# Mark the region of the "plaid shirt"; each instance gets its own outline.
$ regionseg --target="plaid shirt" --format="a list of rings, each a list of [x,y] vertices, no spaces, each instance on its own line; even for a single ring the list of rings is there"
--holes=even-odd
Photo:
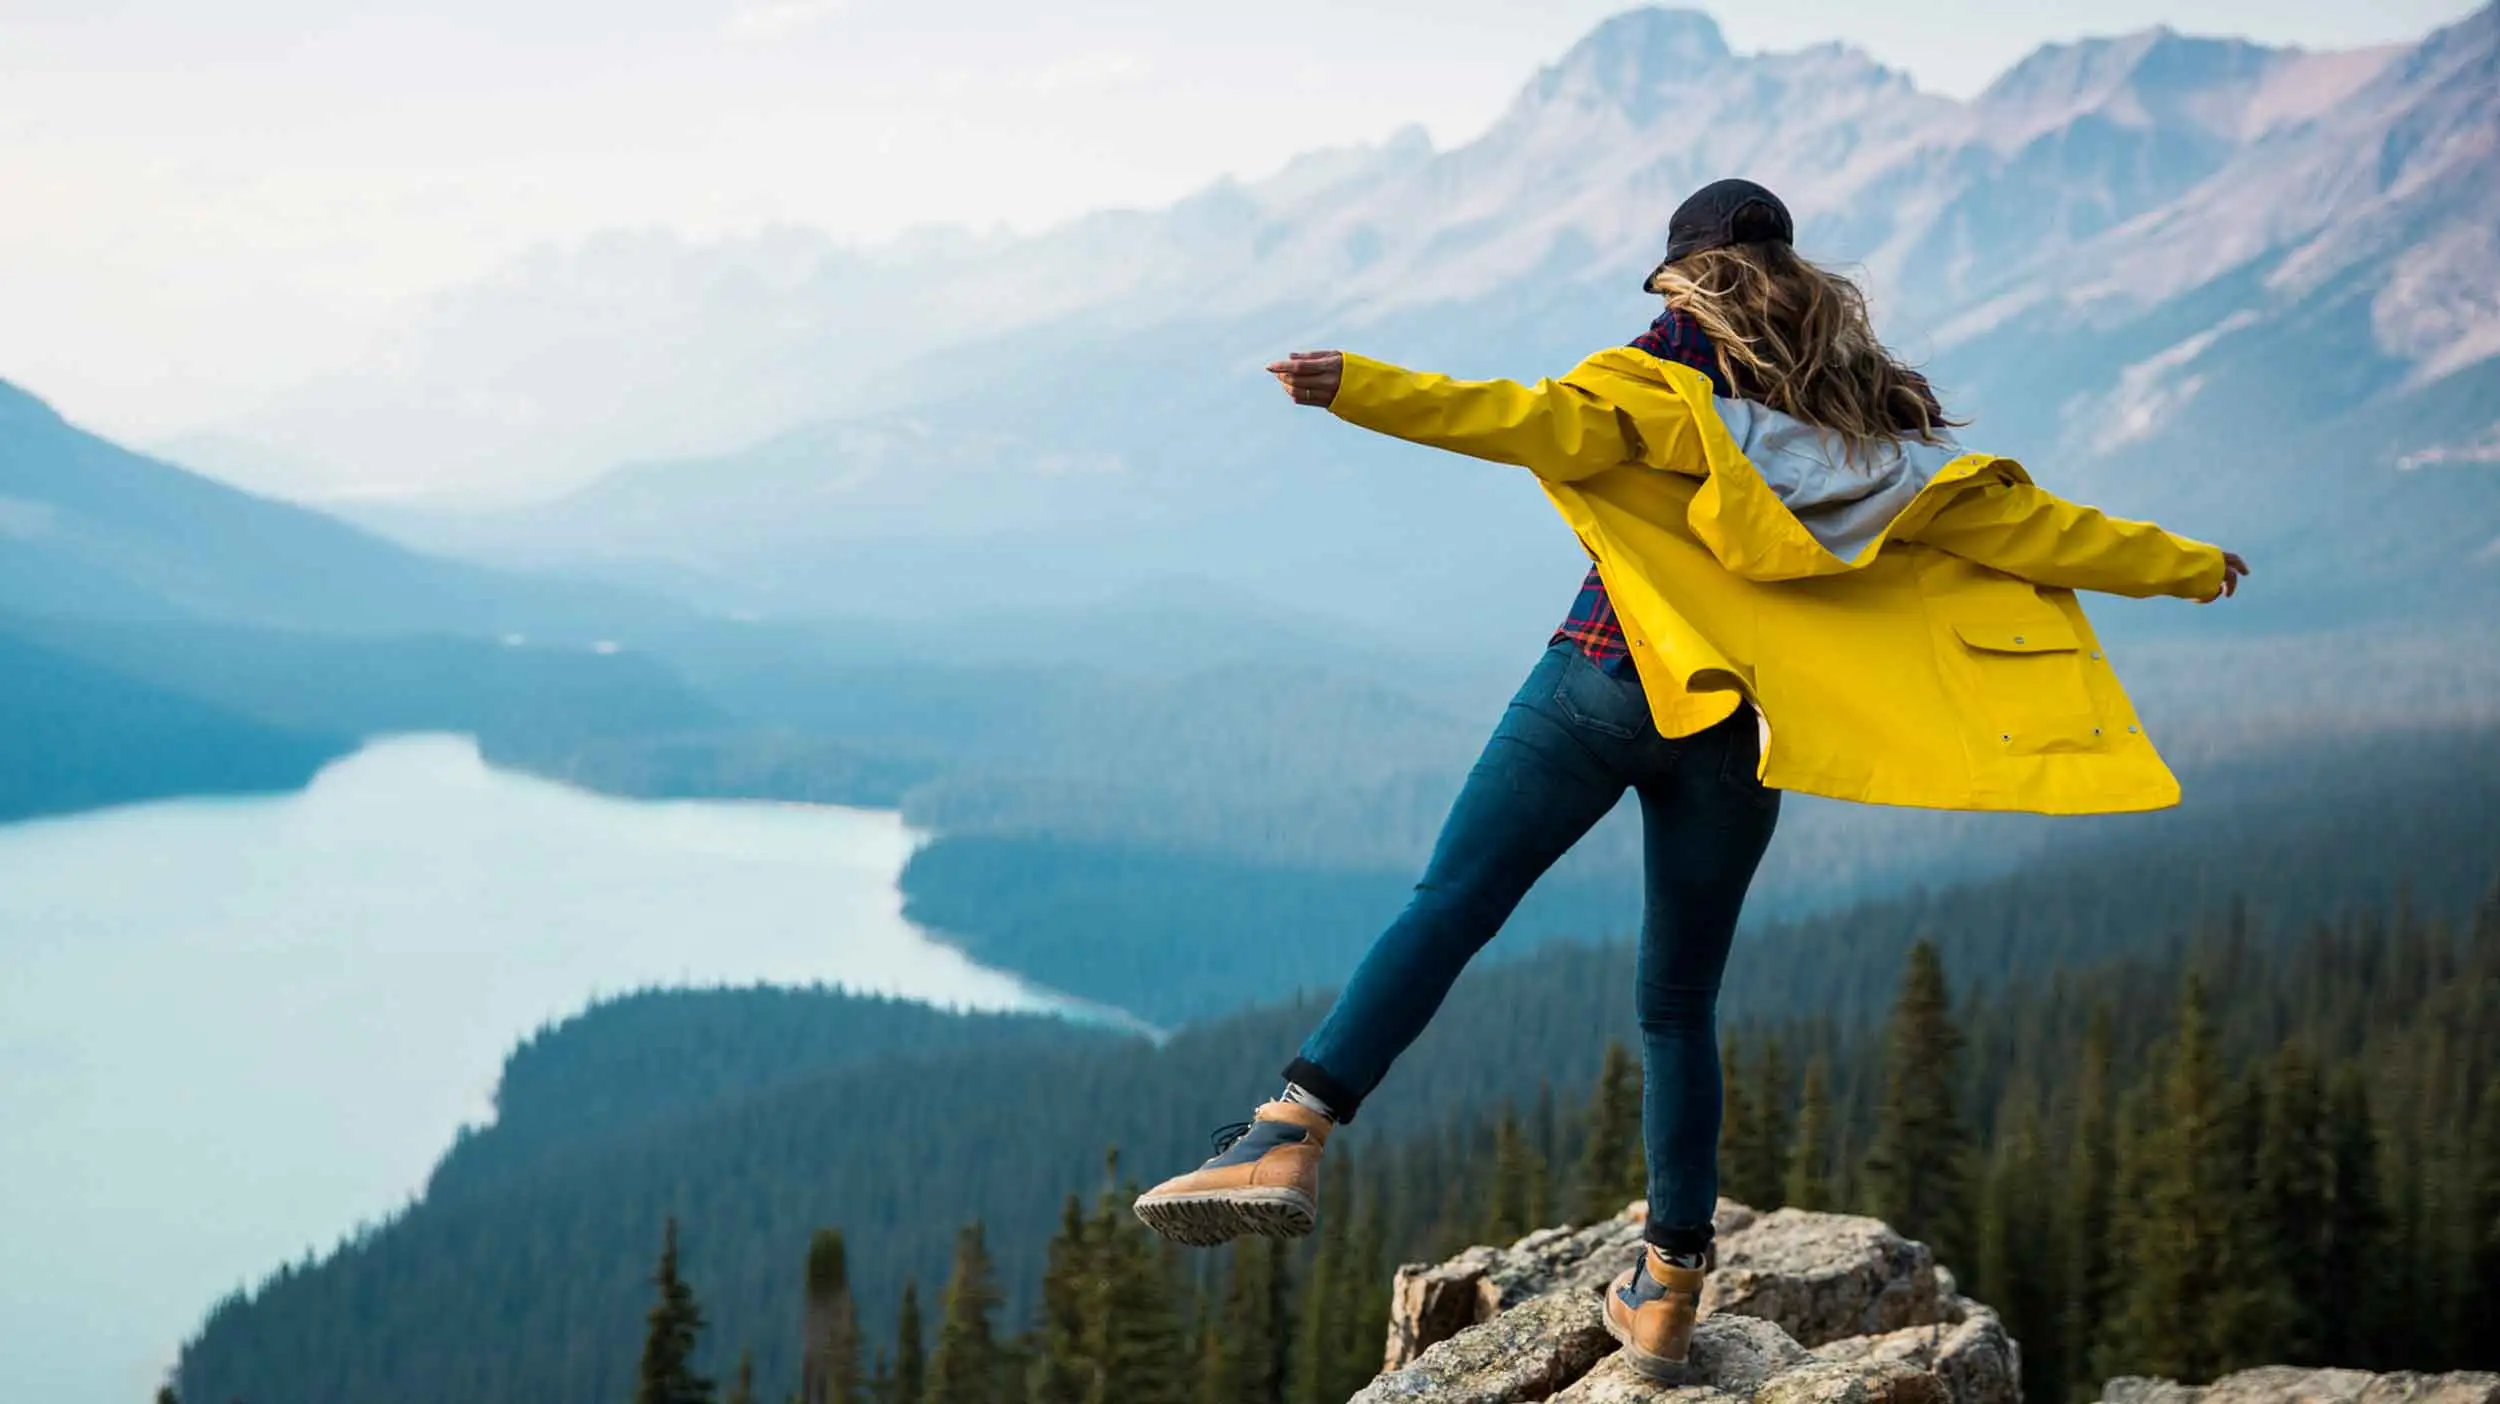
[[[1602,668],[1619,675],[1630,667],[1628,642],[1595,565],[1591,565],[1572,608],[1549,642],[1571,642]],[[1732,394],[1707,335],[1691,317],[1670,307],[1655,320],[1649,330],[1629,344],[1654,356],[1702,371],[1710,380],[1715,394],[1726,397]]]

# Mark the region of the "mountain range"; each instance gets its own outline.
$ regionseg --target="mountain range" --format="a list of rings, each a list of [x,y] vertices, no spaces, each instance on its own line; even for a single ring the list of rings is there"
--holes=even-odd
[[[537,634],[588,643],[630,623],[678,614],[660,602],[598,587],[459,564],[413,551],[314,510],[235,488],[126,448],[71,424],[34,394],[0,379],[0,608],[15,614],[68,616],[100,621],[197,621],[334,632],[432,632],[488,636]]]
[[[2426,600],[2490,598],[2500,539],[2500,7],[2488,6],[2412,45],[2317,53],[2159,30],[2043,47],[1967,102],[1935,96],[1849,47],[1738,54],[1704,14],[1644,8],[1610,20],[1536,75],[1480,138],[1440,151],[1419,133],[1302,158],[1263,182],[1222,181],[1165,210],[1104,212],[1030,238],[933,233],[857,250],[797,230],[702,246],[659,235],[602,238],[443,298],[381,358],[218,430],[287,462],[327,462],[452,493],[562,491],[532,506],[483,514],[365,503],[345,509],[402,538],[500,563],[562,566],[759,612],[950,613],[1000,597],[1070,601],[1180,574],[1426,636],[1530,630],[1566,590],[1575,548],[1521,481],[1353,436],[1287,410],[1257,370],[1278,349],[1336,343],[1451,372],[1536,378],[1638,331],[1653,307],[1635,288],[1682,193],[1728,172],[1764,179],[1794,206],[1805,251],[1863,273],[1889,339],[1928,363],[1977,444],[2023,457],[2049,483],[2235,546],[2268,563],[2265,595],[2294,620],[2380,593],[2408,616]]]

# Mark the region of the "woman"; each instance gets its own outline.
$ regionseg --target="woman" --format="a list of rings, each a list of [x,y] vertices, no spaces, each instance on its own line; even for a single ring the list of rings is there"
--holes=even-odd
[[[2013,461],[1959,450],[1928,384],[1876,341],[1859,290],[1794,253],[1790,215],[1767,189],[1725,180],[1698,191],[1672,217],[1666,258],[1644,285],[1667,304],[1648,334],[1540,385],[1454,381],[1336,352],[1300,353],[1268,367],[1298,401],[1378,432],[1532,470],[1594,560],[1577,605],[1512,703],[1461,791],[1410,905],[1366,955],[1326,1019],[1287,1067],[1284,1093],[1220,1136],[1215,1159],[1142,1195],[1136,1213],[1163,1235],[1192,1244],[1311,1231],[1321,1150],[1427,1023],[1466,961],[1492,937],[1532,883],[1631,789],[1643,808],[1646,888],[1637,980],[1648,1184],[1647,1253],[1607,1294],[1606,1317],[1634,1369],[1656,1375],[1686,1356],[1711,1243],[1722,1091],[1714,1006],[1740,908],[1787,789],[1873,803],[2063,813],[2131,811],[2175,804],[2179,788],[2147,740],[2072,591],[2214,599],[2234,593],[2246,566],[2234,555],[2047,495]]]

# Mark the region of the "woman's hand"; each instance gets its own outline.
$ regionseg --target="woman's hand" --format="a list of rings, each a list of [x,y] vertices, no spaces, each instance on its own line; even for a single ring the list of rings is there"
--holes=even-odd
[[[1343,354],[1337,351],[1292,352],[1288,358],[1269,364],[1267,368],[1298,404],[1325,408],[1332,404],[1342,384]]]
[[[2218,593],[2200,602],[2209,604],[2235,595],[2241,578],[2251,573],[2246,561],[2235,553],[2225,551],[2224,556],[2225,570],[2222,585]]]

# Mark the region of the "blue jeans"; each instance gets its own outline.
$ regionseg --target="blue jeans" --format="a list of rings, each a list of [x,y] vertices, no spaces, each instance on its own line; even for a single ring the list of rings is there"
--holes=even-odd
[[[1776,824],[1780,795],[1757,781],[1758,723],[1750,707],[1698,734],[1673,740],[1658,735],[1638,680],[1602,670],[1570,643],[1556,643],[1530,673],[1462,788],[1408,907],[1370,948],[1331,1011],[1285,1074],[1348,1119],[1430,1020],[1467,961],[1489,942],[1535,881],[1632,789],[1639,797],[1644,823],[1645,899],[1636,984],[1644,1070],[1643,1125],[1647,1160],[1650,1240],[1676,1252],[1706,1248],[1717,1195],[1717,1148],[1724,1105],[1715,1006],[1742,901]]]

